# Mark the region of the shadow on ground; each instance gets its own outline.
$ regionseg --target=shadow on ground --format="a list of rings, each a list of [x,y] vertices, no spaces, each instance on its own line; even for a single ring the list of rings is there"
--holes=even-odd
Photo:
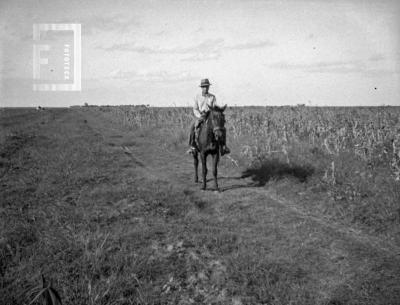
[[[265,160],[256,166],[246,169],[242,174],[242,178],[246,178],[249,177],[260,186],[264,186],[270,179],[275,179],[279,180],[285,177],[292,177],[296,178],[301,182],[306,182],[307,178],[311,176],[314,172],[314,169],[310,166],[301,166],[293,164],[288,164],[283,162],[279,160],[274,159],[272,160]]]

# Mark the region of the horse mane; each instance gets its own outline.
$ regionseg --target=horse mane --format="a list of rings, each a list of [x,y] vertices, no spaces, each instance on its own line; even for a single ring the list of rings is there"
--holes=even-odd
[[[225,107],[213,106],[214,107],[210,107],[211,111],[214,111],[222,113],[225,111]]]
[[[224,107],[212,106],[214,107],[210,107],[208,111],[206,112],[205,121],[207,121],[211,115],[211,112],[216,112],[223,115],[223,113],[225,109]]]
[[[207,126],[209,123],[210,122],[211,114],[214,111],[218,111],[219,113],[219,110],[217,110],[214,108],[210,108],[206,113],[204,119],[205,124],[203,124]]]

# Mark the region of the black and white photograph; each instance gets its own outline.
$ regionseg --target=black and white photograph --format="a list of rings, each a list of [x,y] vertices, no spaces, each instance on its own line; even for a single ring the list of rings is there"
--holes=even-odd
[[[400,0],[12,0],[0,0],[0,305],[400,305]]]

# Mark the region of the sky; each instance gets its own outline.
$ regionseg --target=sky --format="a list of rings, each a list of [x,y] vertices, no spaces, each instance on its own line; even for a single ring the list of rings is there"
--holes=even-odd
[[[202,78],[208,78],[212,84],[210,91],[216,95],[218,101],[230,105],[261,105],[266,106],[303,104],[317,106],[345,106],[400,105],[400,1],[394,0],[373,1],[354,0],[342,1],[315,0],[281,1],[240,0],[134,1],[108,0],[86,1],[60,1],[54,0],[38,1],[0,0],[0,107],[37,106],[65,106],[89,104],[103,105],[148,104],[155,106],[192,106],[194,96],[200,92],[199,84]],[[81,23],[82,60],[81,91],[33,91],[33,45],[41,42],[33,41],[33,25],[43,23]],[[71,44],[70,33],[50,32],[41,38],[42,42],[52,44],[53,53],[43,52],[41,57],[48,57],[48,64],[41,65],[41,79],[62,76],[65,71],[61,53],[55,51],[67,41]],[[69,61],[76,58],[71,54]]]

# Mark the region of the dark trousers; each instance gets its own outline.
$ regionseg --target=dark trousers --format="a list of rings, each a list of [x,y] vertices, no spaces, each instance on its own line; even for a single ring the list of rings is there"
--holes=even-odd
[[[195,143],[195,124],[197,123],[193,122],[190,128],[189,141],[189,146],[195,147],[196,146]]]

